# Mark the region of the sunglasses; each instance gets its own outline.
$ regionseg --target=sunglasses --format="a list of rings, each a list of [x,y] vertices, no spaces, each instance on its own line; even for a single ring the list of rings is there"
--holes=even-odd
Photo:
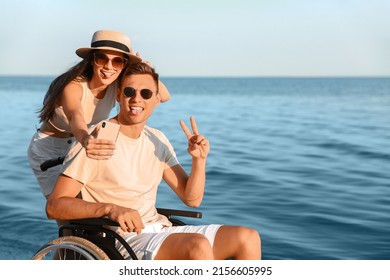
[[[131,87],[125,87],[123,91],[124,95],[127,97],[131,98],[135,96],[137,91],[135,88]],[[146,100],[151,98],[154,92],[152,90],[148,89],[143,89],[139,90],[140,94],[141,94],[142,98]]]
[[[123,69],[127,62],[127,59],[123,57],[115,57],[111,59],[108,58],[105,54],[99,53],[94,53],[94,63],[98,66],[104,66],[110,61],[111,63],[113,68],[118,69]]]

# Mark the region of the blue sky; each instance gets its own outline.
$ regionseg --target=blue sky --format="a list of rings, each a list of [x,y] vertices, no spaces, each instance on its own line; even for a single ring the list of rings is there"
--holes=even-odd
[[[124,32],[131,38],[134,50],[139,51],[145,60],[150,60],[162,77],[167,76],[390,76],[390,1],[386,0],[243,0],[196,0],[191,1],[181,0],[119,0],[115,1],[85,0],[33,0],[7,0],[0,4],[0,50],[1,56],[0,75],[58,75],[79,61],[74,52],[76,48],[89,46],[93,32],[100,29],[109,29]]]

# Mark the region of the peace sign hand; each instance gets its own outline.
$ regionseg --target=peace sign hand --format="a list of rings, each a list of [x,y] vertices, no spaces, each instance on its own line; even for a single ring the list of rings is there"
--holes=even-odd
[[[204,136],[200,135],[199,134],[197,126],[194,117],[191,116],[190,119],[191,125],[193,132],[192,134],[190,131],[182,120],[181,119],[180,124],[184,132],[188,139],[188,148],[187,150],[190,155],[194,158],[200,158],[204,159],[208,157],[207,156],[210,150],[209,142],[208,141]]]

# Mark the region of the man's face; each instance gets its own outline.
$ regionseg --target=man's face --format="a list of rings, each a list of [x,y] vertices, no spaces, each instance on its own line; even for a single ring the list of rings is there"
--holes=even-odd
[[[117,94],[117,98],[120,103],[120,110],[119,117],[121,123],[129,125],[134,124],[146,124],[146,122],[152,113],[155,107],[159,104],[160,100],[159,94],[156,93],[157,89],[156,84],[151,75],[147,74],[137,74],[128,76],[124,79],[123,83]]]

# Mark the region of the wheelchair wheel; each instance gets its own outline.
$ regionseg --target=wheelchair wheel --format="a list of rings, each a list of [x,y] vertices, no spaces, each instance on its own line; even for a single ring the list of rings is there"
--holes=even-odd
[[[109,258],[105,252],[97,246],[91,242],[85,239],[79,237],[73,236],[64,236],[51,241],[45,244],[33,255],[32,260],[109,260]]]

